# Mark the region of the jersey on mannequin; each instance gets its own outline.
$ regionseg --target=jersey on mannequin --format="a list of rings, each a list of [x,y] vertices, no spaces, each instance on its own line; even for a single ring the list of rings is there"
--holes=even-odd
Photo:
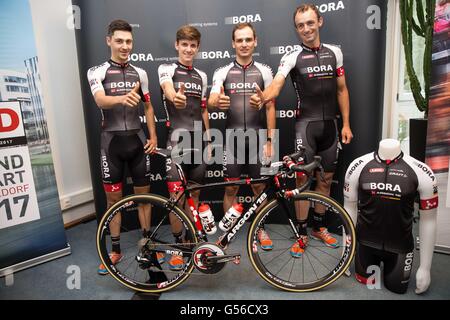
[[[357,227],[357,241],[374,248],[391,252],[408,252],[414,250],[414,241],[411,234],[413,211],[413,203],[417,191],[420,196],[420,221],[419,226],[420,248],[420,265],[416,275],[416,295],[427,291],[431,282],[430,272],[436,236],[436,221],[438,201],[436,180],[432,171],[427,165],[402,153],[399,141],[392,139],[385,139],[380,142],[377,151],[365,155],[354,160],[347,169],[344,187],[344,206]]]

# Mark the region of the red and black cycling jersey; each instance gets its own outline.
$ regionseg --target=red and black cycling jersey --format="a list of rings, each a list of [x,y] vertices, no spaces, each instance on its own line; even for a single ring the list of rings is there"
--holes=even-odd
[[[162,99],[169,121],[169,131],[172,132],[177,129],[184,129],[190,131],[194,131],[194,121],[202,121],[202,116],[201,109],[206,108],[207,75],[203,71],[191,66],[186,66],[178,62],[170,64],[164,64],[159,66],[158,71],[160,85],[167,81],[172,82],[175,92],[179,90],[182,84],[184,84],[187,100],[185,108],[176,108],[172,102],[166,98],[161,87],[161,93]]]
[[[297,97],[297,120],[304,121],[331,120],[336,118],[337,110],[337,83],[336,78],[344,75],[343,60],[343,56],[341,50],[336,46],[326,44],[322,44],[317,48],[310,48],[303,44],[299,48],[284,55],[281,59],[277,74],[281,75],[285,78],[290,74]]]
[[[358,201],[357,238],[363,245],[396,253],[404,253],[411,252],[414,247],[412,232],[414,202],[417,192],[420,194],[420,210],[429,210],[438,207],[438,196],[436,179],[431,169],[425,164],[409,156],[401,154],[395,159],[383,161],[376,152],[362,156],[353,161],[347,170],[344,188],[344,196],[349,201]]]
[[[227,128],[236,129],[260,129],[266,127],[262,122],[261,112],[250,106],[250,96],[256,93],[256,84],[263,90],[269,86],[273,79],[273,74],[271,68],[264,64],[252,61],[250,64],[244,66],[235,61],[223,67],[217,69],[214,74],[213,79],[213,85],[210,93],[215,93],[220,94],[223,85],[225,95],[230,97],[230,106],[227,112]]]
[[[144,70],[129,63],[122,64],[117,63],[110,59],[110,60],[98,66],[94,66],[88,70],[87,75],[93,97],[97,91],[104,91],[106,96],[117,96],[124,95],[131,91],[139,80],[140,86],[139,93],[143,102],[150,102],[150,95],[148,87],[148,79],[147,74]],[[141,123],[139,115],[139,108],[135,107],[129,107],[122,105],[107,109],[101,109],[102,115],[102,129],[105,131],[122,131],[137,130],[141,129]]]

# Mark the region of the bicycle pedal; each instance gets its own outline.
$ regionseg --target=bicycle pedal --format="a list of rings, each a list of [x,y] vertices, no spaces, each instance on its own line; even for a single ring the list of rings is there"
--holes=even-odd
[[[239,265],[241,262],[241,256],[239,255],[240,256],[236,256],[233,261],[233,262],[235,265]]]

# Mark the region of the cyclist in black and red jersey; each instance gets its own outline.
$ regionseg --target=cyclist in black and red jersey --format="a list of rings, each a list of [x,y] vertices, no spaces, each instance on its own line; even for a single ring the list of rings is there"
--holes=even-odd
[[[178,53],[178,62],[170,64],[164,64],[159,67],[158,71],[163,103],[169,119],[168,125],[169,129],[167,147],[172,149],[176,154],[184,148],[193,149],[199,149],[183,157],[181,164],[187,179],[190,183],[202,184],[207,165],[203,160],[203,127],[207,133],[209,126],[209,118],[206,103],[207,77],[205,73],[193,66],[194,59],[199,50],[201,34],[195,27],[185,25],[178,29],[176,36],[175,48]],[[172,164],[173,159],[167,158],[167,183],[170,195],[174,197],[182,191],[180,178],[175,165]],[[171,270],[181,270],[184,266],[183,258],[178,255],[172,255],[168,263]],[[176,241],[181,241],[178,230],[182,230],[182,225],[175,225],[179,220],[172,219],[172,230]],[[197,208],[200,191],[193,191],[192,195]],[[189,204],[186,203],[186,213],[190,216]]]
[[[306,161],[311,161],[315,154],[322,156],[322,164],[325,171],[324,179],[317,175],[316,191],[329,196],[332,178],[336,167],[339,144],[338,132],[336,122],[337,107],[339,107],[343,123],[341,133],[342,143],[349,144],[353,136],[350,127],[349,115],[350,111],[348,90],[346,84],[343,63],[343,55],[339,47],[321,43],[319,31],[323,24],[323,20],[316,6],[312,4],[303,4],[297,8],[294,14],[294,21],[296,30],[302,41],[301,48],[288,53],[282,57],[278,71],[271,85],[262,92],[251,97],[251,103],[256,106],[277,97],[285,83],[285,80],[289,73],[297,95],[296,148],[302,146],[306,148]],[[321,206],[314,207],[312,237],[322,240],[327,246],[336,247],[338,242],[327,230],[324,220],[325,208]],[[296,206],[299,231],[303,238],[305,246],[301,247],[297,242],[293,245],[290,252],[293,257],[301,257],[306,247],[307,241],[307,230],[308,204],[300,201]],[[297,185],[300,185],[305,177],[297,176]]]
[[[87,75],[90,87],[96,103],[102,112],[101,155],[101,160],[103,184],[106,194],[108,208],[122,198],[122,183],[125,165],[128,165],[133,181],[134,193],[148,193],[150,189],[150,162],[149,153],[153,152],[157,145],[157,140],[154,119],[154,113],[148,89],[148,80],[146,72],[128,62],[133,45],[132,27],[124,20],[115,20],[110,23],[106,40],[111,50],[111,58],[107,62],[89,69]],[[111,226],[112,251],[110,258],[114,265],[122,259],[120,245],[120,234],[121,218],[120,214],[115,217]],[[139,220],[145,237],[150,230],[150,210],[144,212],[144,208],[139,208]],[[146,139],[140,121],[138,108],[140,101],[143,101],[147,126],[151,139]],[[98,270],[99,274],[107,274],[107,269],[101,264]]]
[[[228,141],[233,138],[227,136],[227,142],[231,145],[224,145],[224,163],[223,168],[226,181],[239,180],[244,164],[248,169],[248,175],[252,178],[260,178],[261,162],[259,158],[258,146],[260,129],[267,128],[267,142],[264,146],[265,156],[270,158],[272,151],[272,141],[274,137],[275,121],[275,105],[273,101],[267,102],[263,111],[250,104],[250,97],[258,90],[268,87],[272,81],[273,77],[271,68],[266,65],[253,60],[253,53],[257,45],[256,31],[250,23],[242,23],[235,25],[232,34],[232,45],[236,53],[236,60],[216,70],[213,77],[213,85],[208,102],[209,107],[216,107],[227,111],[226,131],[227,135],[232,131],[242,130],[244,134],[254,133],[253,137],[257,137],[255,143],[251,144],[248,138],[243,141]],[[235,201],[239,186],[226,186],[223,205],[224,212],[228,211]],[[267,233],[261,228],[258,238],[263,250],[271,250],[273,245]],[[264,184],[252,184],[252,190],[256,197],[264,190]],[[262,120],[262,111],[266,112],[266,126]],[[239,154],[248,155],[248,161],[239,158]]]

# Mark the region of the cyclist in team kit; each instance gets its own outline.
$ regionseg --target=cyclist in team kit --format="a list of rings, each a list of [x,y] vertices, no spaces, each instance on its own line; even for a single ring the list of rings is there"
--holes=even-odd
[[[173,154],[177,154],[184,148],[197,150],[183,157],[182,167],[188,181],[195,184],[202,184],[207,164],[203,160],[203,147],[202,142],[203,132],[209,130],[209,119],[206,103],[207,77],[205,73],[193,66],[194,59],[199,50],[201,34],[194,26],[185,25],[178,29],[176,36],[175,48],[178,53],[178,61],[170,64],[163,64],[158,68],[158,72],[163,102],[168,118],[168,136],[167,147],[173,150]],[[172,162],[178,160],[167,158],[167,185],[171,197],[175,197],[182,191],[181,182],[176,167]],[[184,266],[184,260],[180,255],[173,254],[168,262],[170,270],[181,270]],[[182,227],[178,220],[171,218],[172,230],[176,242],[182,242],[181,233]],[[198,207],[200,191],[192,191],[195,206]],[[158,254],[158,262],[163,263],[166,259]],[[186,213],[191,216],[188,202],[185,206]],[[209,142],[209,138],[205,139]]]
[[[149,154],[155,150],[157,143],[153,109],[150,99],[147,72],[129,63],[129,56],[133,47],[132,27],[124,20],[114,20],[109,25],[106,41],[111,50],[111,58],[102,64],[89,69],[87,75],[90,87],[96,103],[102,113],[101,152],[102,180],[106,195],[108,208],[122,198],[122,183],[125,166],[128,165],[133,181],[134,193],[148,193],[150,189],[150,161]],[[114,265],[122,259],[120,240],[121,214],[117,214],[111,224],[112,252],[109,257]],[[137,208],[140,223],[144,237],[148,235],[150,227],[150,208],[141,207]],[[147,140],[141,125],[138,107],[143,100],[147,127],[151,138]],[[108,273],[102,263],[98,269],[98,273],[103,275]]]
[[[349,118],[350,113],[349,96],[346,83],[341,49],[336,46],[325,44],[320,41],[319,29],[323,26],[323,20],[316,6],[312,4],[303,4],[296,9],[293,17],[296,30],[302,42],[300,48],[284,55],[281,60],[278,71],[271,85],[261,93],[256,94],[251,97],[251,102],[254,106],[258,106],[277,97],[285,84],[286,76],[290,75],[297,97],[297,113],[295,146],[298,151],[300,146],[306,148],[306,162],[312,161],[314,155],[320,155],[325,173],[323,180],[318,172],[316,176],[317,180],[315,191],[326,195],[330,194],[331,183],[334,172],[336,168],[338,153],[340,146],[336,121],[337,106],[339,108],[343,123],[341,134],[342,143],[349,144],[353,138]],[[337,248],[337,240],[328,232],[325,222],[325,208],[318,204],[314,209],[311,237],[322,241],[328,246]],[[292,256],[297,258],[302,256],[308,243],[307,228],[308,210],[308,202],[298,201],[295,205],[299,232],[302,236],[304,246],[297,242],[292,245],[290,252]],[[297,176],[296,180],[297,186],[301,185],[305,177]]]
[[[273,101],[266,102],[264,111],[250,104],[250,97],[258,90],[266,88],[272,83],[273,75],[271,68],[253,60],[253,53],[257,45],[256,31],[250,23],[240,23],[235,26],[232,32],[232,45],[236,53],[236,60],[216,70],[213,77],[213,84],[208,102],[208,106],[226,110],[227,120],[226,124],[227,134],[240,130],[244,133],[255,133],[254,137],[259,137],[259,130],[267,127],[267,141],[264,146],[264,156],[270,158],[272,154],[272,146],[276,121],[275,116],[275,105]],[[228,135],[225,143],[231,142],[229,146],[224,144],[224,162],[223,166],[225,181],[239,180],[244,166],[248,168],[248,173],[251,178],[260,178],[261,162],[259,158],[259,138],[254,145],[248,140],[244,141],[228,141]],[[236,201],[236,196],[240,186],[226,186],[225,190],[223,208],[225,213]],[[263,250],[272,250],[273,244],[266,231],[261,228],[258,239]],[[251,184],[252,189],[255,196],[259,195],[264,190],[265,184]],[[241,160],[240,154],[248,155],[248,161]],[[262,121],[263,111],[266,113],[266,127]]]

